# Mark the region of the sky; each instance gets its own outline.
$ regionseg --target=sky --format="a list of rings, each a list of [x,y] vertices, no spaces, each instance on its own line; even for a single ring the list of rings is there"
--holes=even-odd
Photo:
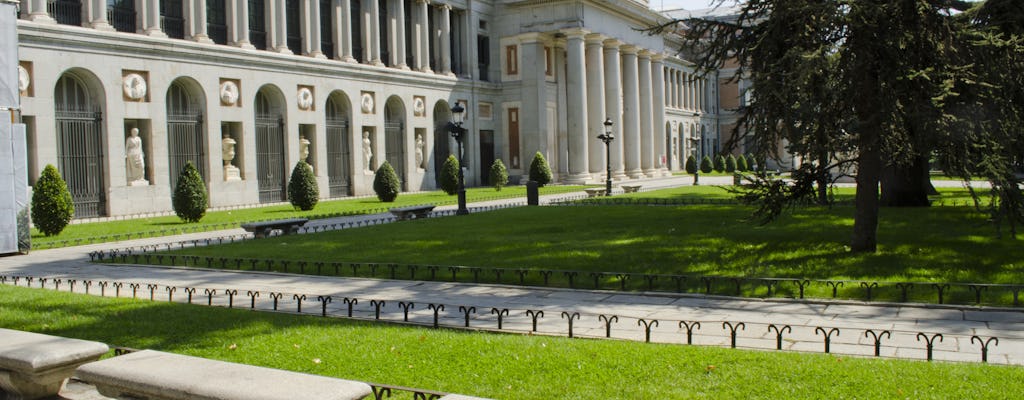
[[[717,0],[648,0],[651,8],[656,10],[669,9],[676,9],[681,8],[689,10],[693,10],[710,8],[710,4],[713,2],[717,2]],[[728,0],[723,4],[728,7],[734,1]]]

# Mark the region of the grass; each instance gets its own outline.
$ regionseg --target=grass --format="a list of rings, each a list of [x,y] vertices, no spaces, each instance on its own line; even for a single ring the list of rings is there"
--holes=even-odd
[[[118,346],[144,348],[329,376],[501,399],[767,398],[916,398],[998,398],[1024,392],[1024,367],[845,357],[831,355],[741,350],[723,348],[485,333],[423,328],[336,319],[89,296],[0,285],[0,327],[99,341]]]
[[[200,223],[188,224],[173,215],[102,222],[71,224],[58,236],[45,236],[36,229],[32,229],[32,243],[34,248],[46,248],[61,247],[85,243],[99,243],[131,238],[162,236],[188,232],[226,229],[236,227],[238,223],[261,220],[292,218],[300,217],[313,219],[339,215],[353,215],[385,212],[387,208],[424,204],[446,205],[456,203],[456,198],[440,191],[417,193],[401,193],[394,203],[382,203],[374,196],[324,201],[320,202],[315,210],[301,211],[287,204],[262,207],[208,212]],[[467,202],[525,197],[525,186],[509,186],[498,192],[491,188],[467,188]],[[556,186],[540,188],[541,195],[563,193],[581,190],[583,186]]]
[[[879,234],[880,251],[872,254],[851,254],[847,246],[853,223],[853,207],[800,207],[773,224],[759,226],[744,220],[751,208],[740,205],[526,207],[473,214],[464,217],[421,220],[299,236],[286,236],[224,245],[177,250],[171,254],[210,257],[292,260],[291,272],[297,271],[296,263],[340,263],[339,274],[349,274],[348,263],[405,264],[507,268],[505,282],[518,281],[514,269],[581,271],[574,279],[578,287],[593,287],[590,273],[623,272],[634,274],[686,274],[752,278],[779,278],[862,281],[1023,284],[1024,264],[1019,257],[1023,239],[998,238],[986,218],[969,207],[936,207],[925,209],[883,209]],[[974,303],[967,286],[952,290],[945,301]],[[925,284],[910,293],[915,301],[935,302],[935,292]],[[1012,304],[1012,292],[987,292],[985,303]],[[599,278],[600,288],[618,288],[624,284],[613,273]],[[839,291],[840,297],[859,298],[863,294],[853,281]],[[879,288],[876,300],[898,300],[898,288]],[[692,195],[682,188],[638,195],[643,197]],[[812,297],[831,297],[831,289],[820,283],[805,294]],[[423,267],[409,274],[402,268],[400,278],[432,279]],[[569,286],[568,277],[559,272],[548,277],[552,286]],[[795,296],[796,285],[779,285],[777,296]],[[525,284],[543,285],[543,277],[537,272],[525,276]],[[766,296],[766,288],[747,285],[745,295]],[[664,278],[655,285],[662,290],[675,290],[675,283]],[[636,275],[628,285],[634,290],[646,287],[642,278]],[[687,281],[688,291],[699,291],[702,283],[695,278]],[[379,268],[374,277],[390,277],[386,268]],[[450,276],[442,266],[437,276],[445,280]],[[730,286],[723,278],[715,283],[719,289]],[[459,280],[471,280],[470,272],[462,271]],[[288,268],[280,263],[270,268],[281,270]],[[701,187],[700,192],[717,190]]]

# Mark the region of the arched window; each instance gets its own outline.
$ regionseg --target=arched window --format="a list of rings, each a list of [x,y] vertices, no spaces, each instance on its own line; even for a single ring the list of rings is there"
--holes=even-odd
[[[67,73],[58,80],[54,94],[58,168],[67,184],[75,207],[75,218],[96,217],[106,215],[104,172],[104,158],[101,121],[103,115],[94,105],[90,92],[84,83],[73,74]]]

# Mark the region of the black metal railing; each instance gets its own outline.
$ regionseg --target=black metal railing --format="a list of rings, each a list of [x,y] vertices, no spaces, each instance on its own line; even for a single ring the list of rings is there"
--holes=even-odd
[[[110,6],[108,9],[108,21],[116,31],[122,32],[133,33],[137,32],[136,16],[136,12],[133,7],[115,6]]]
[[[183,18],[164,15],[161,18],[161,26],[164,33],[171,38],[184,39],[184,20]]]
[[[82,5],[81,1],[75,0],[51,0],[47,2],[47,13],[60,24],[82,26]]]

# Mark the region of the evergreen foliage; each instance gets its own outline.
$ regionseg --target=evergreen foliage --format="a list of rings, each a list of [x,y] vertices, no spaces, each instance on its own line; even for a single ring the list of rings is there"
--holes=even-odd
[[[748,163],[747,158],[745,155],[741,154],[736,160],[736,169],[741,172],[746,172],[750,170],[750,167]]]
[[[303,161],[299,161],[293,169],[288,186],[288,190],[289,200],[294,207],[304,211],[308,211],[314,209],[318,202],[319,198],[319,189],[314,174],[310,165]]]
[[[373,186],[375,192],[379,200],[383,202],[392,202],[397,198],[400,191],[400,182],[395,172],[388,162],[385,160],[376,171]]]
[[[67,226],[74,214],[74,204],[66,183],[53,165],[47,164],[33,188],[31,211],[31,215],[34,226],[47,236],[57,235]]]
[[[725,157],[720,154],[715,157],[714,162],[714,170],[717,172],[724,172],[726,169],[726,162]]]
[[[732,173],[737,171],[737,160],[731,153],[725,159],[725,172]]]
[[[700,171],[704,173],[710,173],[714,170],[713,165],[711,158],[707,155],[704,155],[701,161],[700,167]]]
[[[495,189],[497,191],[501,191],[504,186],[508,183],[508,175],[507,170],[501,159],[499,157],[491,164],[489,176],[491,184]]]
[[[552,181],[552,173],[544,156],[539,152],[537,152],[530,164],[529,175],[530,180],[537,182],[538,187],[542,187]]]
[[[458,177],[460,165],[458,159],[453,155],[449,155],[443,164],[440,177],[439,178],[440,188],[449,195],[455,195],[458,191]]]
[[[208,204],[208,193],[204,182],[198,171],[192,163],[188,161],[180,172],[172,198],[172,203],[175,213],[181,220],[191,223],[197,222],[202,219],[205,214]]]
[[[695,156],[691,154],[687,158],[685,164],[685,169],[687,173],[692,174],[697,173],[697,162]]]

